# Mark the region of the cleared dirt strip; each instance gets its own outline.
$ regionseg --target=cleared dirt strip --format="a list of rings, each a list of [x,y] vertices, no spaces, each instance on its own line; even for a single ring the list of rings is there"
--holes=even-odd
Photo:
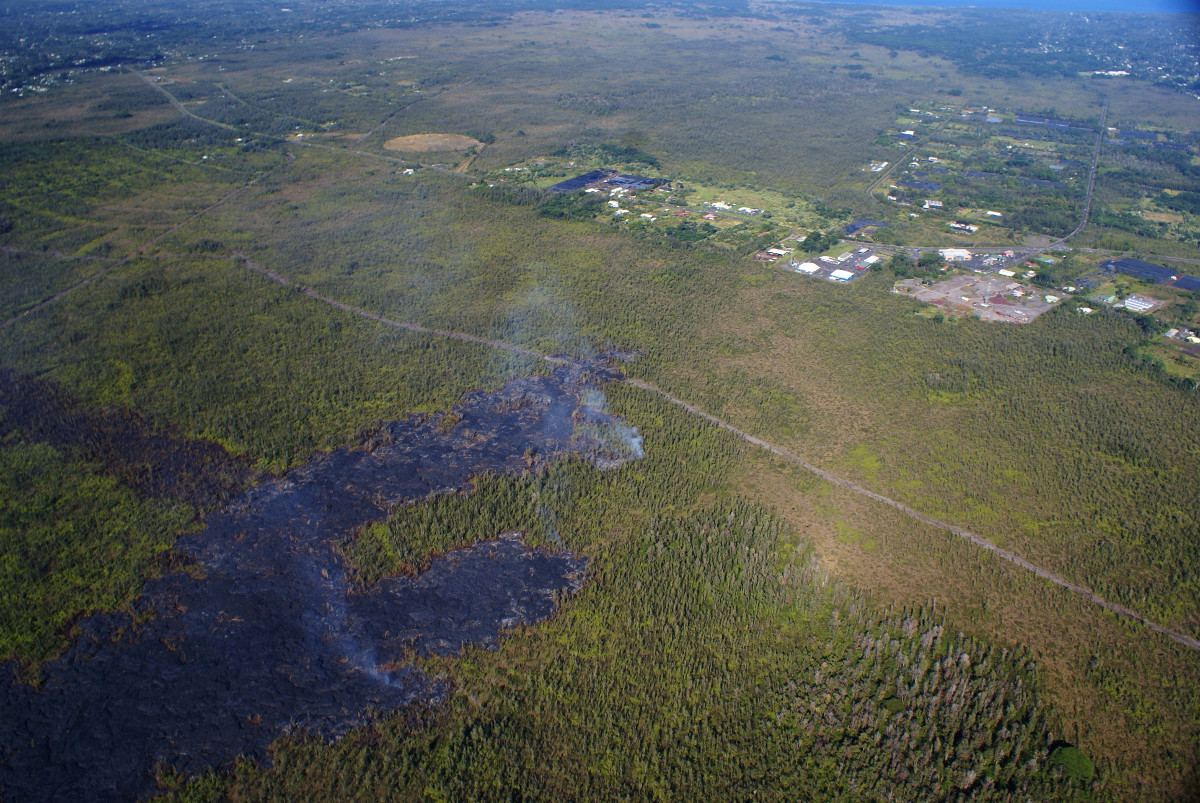
[[[831,483],[891,507],[914,519],[957,536],[1052,583],[1070,591],[1111,612],[1130,619],[1189,648],[1200,651],[1200,640],[1157,624],[1130,608],[1105,600],[1091,591],[1029,561],[961,527],[932,518],[902,503],[857,485],[807,462],[780,447],[749,434],[643,380],[624,377],[622,382],[654,394],[702,418],[751,444],[766,450]],[[573,359],[548,355],[507,343],[465,333],[431,328],[407,322],[398,322],[319,294],[311,289],[294,283],[275,272],[243,259],[247,268],[284,286],[293,287],[312,299],[390,327],[484,345],[556,364],[575,364]]]

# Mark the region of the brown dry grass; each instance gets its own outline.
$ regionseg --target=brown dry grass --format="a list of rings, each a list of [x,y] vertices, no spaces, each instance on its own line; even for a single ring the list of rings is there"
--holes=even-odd
[[[1163,744],[1174,744],[1187,762],[1196,753],[1197,726],[1171,678],[1185,686],[1200,668],[1200,656],[1139,626],[1120,620],[1070,593],[1041,582],[1023,570],[882,505],[830,485],[767,454],[749,454],[740,491],[780,513],[839,580],[870,595],[878,604],[904,606],[934,605],[950,629],[982,637],[999,646],[1028,648],[1042,669],[1041,676],[1050,701],[1061,720],[1062,736],[1104,763],[1103,770],[1117,788],[1108,787],[1117,797],[1174,796],[1185,794],[1186,778],[1164,788],[1164,779],[1178,775],[1164,765]],[[1101,679],[1105,675],[1087,671],[1096,655],[1109,673],[1136,687],[1137,709],[1130,711]]]
[[[57,138],[103,136],[114,136],[174,119],[179,113],[163,99],[161,104],[132,111],[128,117],[119,117],[114,110],[101,108],[101,104],[114,92],[141,88],[140,80],[132,75],[112,73],[100,75],[89,75],[79,78],[76,84],[56,87],[55,91],[39,96],[6,101],[0,114],[0,141],[39,141],[51,136]]]
[[[471,137],[458,134],[438,133],[409,135],[392,138],[384,143],[384,148],[391,151],[430,152],[460,151],[479,146],[481,142]]]
[[[1176,224],[1183,222],[1183,216],[1178,214],[1162,212],[1145,212],[1142,216],[1147,220],[1153,222],[1158,222]]]

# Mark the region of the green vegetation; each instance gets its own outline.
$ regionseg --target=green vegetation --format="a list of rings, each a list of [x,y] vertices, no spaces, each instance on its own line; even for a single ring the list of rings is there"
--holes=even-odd
[[[44,444],[9,439],[0,445],[0,592],[0,660],[18,659],[35,665],[55,655],[66,645],[72,622],[82,614],[125,608],[140,591],[144,579],[163,569],[162,554],[173,545],[177,534],[194,523],[194,512],[185,505],[142,500],[98,466],[74,459]]]
[[[1091,760],[1081,751],[1076,747],[1067,745],[1054,748],[1049,757],[1050,764],[1061,767],[1064,775],[1072,780],[1084,783],[1090,782],[1094,775],[1094,766]]]
[[[1054,779],[1046,761],[1050,728],[1037,711],[1037,678],[1027,656],[991,649],[949,633],[924,610],[877,612],[856,595],[829,584],[777,519],[742,502],[696,506],[701,487],[673,469],[684,455],[719,473],[732,445],[728,436],[692,431],[712,449],[705,460],[695,447],[668,454],[661,439],[687,436],[687,420],[663,410],[669,421],[645,459],[602,476],[580,463],[559,464],[542,476],[489,482],[479,489],[494,505],[481,505],[471,496],[439,499],[437,517],[473,533],[518,522],[545,533],[561,526],[565,540],[592,553],[591,582],[554,622],[518,633],[495,654],[472,652],[457,661],[426,661],[427,669],[449,671],[459,688],[444,711],[432,713],[422,727],[390,718],[334,745],[290,738],[276,751],[274,770],[242,769],[222,793],[245,799],[325,797],[334,778],[341,796],[458,799],[543,796],[578,799],[754,796],[785,801],[799,796],[880,795],[901,788],[912,798],[932,795],[945,799],[1070,798],[1071,785]],[[220,787],[210,777],[182,790],[181,799],[206,799]],[[388,523],[395,541],[425,541],[418,528]],[[690,502],[691,512],[661,516],[666,500]],[[636,492],[643,507],[635,511],[614,502]],[[601,525],[591,513],[598,508],[609,513]],[[687,485],[682,489],[662,475],[665,470]],[[617,541],[605,537],[616,529],[629,532]]]
[[[445,409],[467,390],[480,385],[498,385],[514,374],[530,372],[534,366],[530,359],[492,354],[454,341],[399,332],[339,313],[248,271],[238,260],[179,258],[130,262],[94,283],[88,293],[71,297],[42,313],[37,326],[7,332],[4,345],[9,365],[28,373],[43,372],[96,405],[118,404],[147,412],[159,426],[178,426],[189,436],[215,440],[236,453],[247,454],[268,467],[283,468],[305,461],[314,450],[333,448],[382,423],[415,412]]]
[[[937,320],[890,291],[897,277],[939,274],[936,257],[896,259],[849,285],[814,282],[745,257],[806,230],[814,253],[836,244],[833,226],[853,216],[903,217],[876,237],[948,246],[945,222],[1003,206],[1004,218],[979,233],[1001,243],[1076,226],[1102,100],[1117,126],[1153,130],[1163,148],[1105,142],[1089,228],[1069,244],[1197,257],[1195,148],[1165,90],[1057,75],[1083,62],[1076,49],[1009,71],[1023,41],[968,51],[974,23],[948,28],[935,51],[931,11],[729,9],[635,17],[574,11],[508,24],[496,14],[446,7],[438,27],[418,21],[307,38],[302,59],[286,46],[302,14],[212,22],[198,58],[165,60],[154,80],[204,121],[180,116],[136,76],[111,73],[34,98],[2,100],[0,274],[5,320],[99,271],[92,283],[0,329],[4,366],[57,383],[93,408],[124,407],[184,436],[206,437],[271,470],[288,470],[391,419],[444,412],[465,392],[542,368],[539,360],[375,322],[273,281],[263,270],[369,314],[584,357],[612,347],[639,352],[624,369],[759,437],[932,516],[953,522],[1173,629],[1198,635],[1200,454],[1195,441],[1200,397],[1150,342],[1159,324],[1107,309],[1085,317],[1066,304],[1023,327]],[[646,436],[647,457],[605,473],[573,460],[522,477],[476,477],[475,490],[404,507],[343,546],[362,583],[425,567],[430,555],[517,528],[534,544],[589,554],[591,580],[553,622],[516,633],[499,651],[422,662],[457,688],[443,710],[390,715],[332,745],[292,735],[276,747],[273,765],[203,778],[180,794],[196,798],[749,797],[1072,798],[1126,799],[1186,794],[1197,759],[1197,656],[944,533],[832,487],[633,387],[610,385],[610,402]],[[4,655],[37,663],[59,651],[76,616],[126,606],[196,512],[148,499],[78,456],[14,436],[0,443]],[[614,224],[594,197],[550,195],[538,188],[596,165],[668,179],[679,206],[723,198],[771,211],[736,223],[675,218]],[[869,161],[897,161],[913,146],[878,134],[900,126],[920,131],[920,158],[994,177],[937,179],[948,211],[914,218],[869,193]],[[382,148],[391,136],[459,132],[486,142],[463,172],[417,169]],[[1015,110],[1069,118],[1092,130],[1051,132],[1014,125]],[[1041,271],[1057,285],[1087,272],[1102,256],[1074,253]],[[51,142],[41,136],[86,95],[85,119]],[[1001,123],[961,120],[962,107],[1001,106]],[[312,11],[332,31],[356,11]],[[1195,322],[1179,290],[1167,317]],[[983,58],[1004,67],[1003,81],[987,77]]]

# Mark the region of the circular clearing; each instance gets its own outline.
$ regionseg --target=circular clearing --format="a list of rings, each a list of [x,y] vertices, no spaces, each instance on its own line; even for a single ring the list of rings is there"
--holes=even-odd
[[[418,152],[453,151],[460,151],[480,145],[479,141],[471,137],[458,134],[433,133],[429,134],[420,134],[397,137],[384,142],[384,148],[388,150]]]

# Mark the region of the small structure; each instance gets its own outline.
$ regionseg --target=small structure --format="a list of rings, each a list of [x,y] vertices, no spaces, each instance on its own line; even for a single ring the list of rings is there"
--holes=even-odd
[[[1140,313],[1144,313],[1153,309],[1161,303],[1157,300],[1135,295],[1127,298],[1119,306],[1134,312]]]
[[[969,250],[954,248],[946,248],[939,251],[942,258],[949,262],[970,260],[972,256]]]
[[[1195,292],[1200,291],[1200,278],[1194,276],[1186,275],[1176,279],[1173,283],[1174,287],[1188,291]]]

